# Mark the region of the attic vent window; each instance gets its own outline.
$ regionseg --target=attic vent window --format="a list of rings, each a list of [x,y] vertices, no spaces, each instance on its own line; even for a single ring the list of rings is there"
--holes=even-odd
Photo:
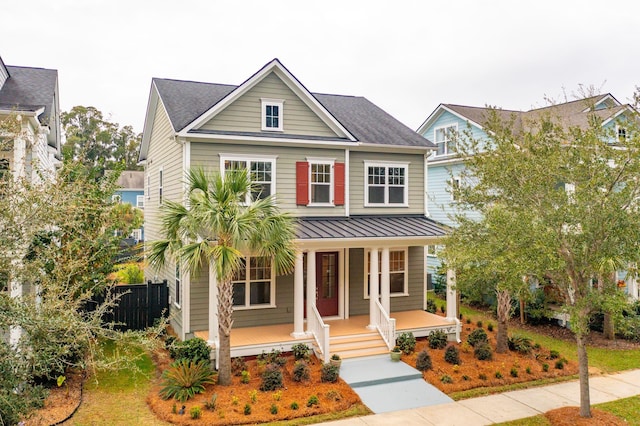
[[[261,129],[264,131],[283,131],[283,106],[284,102],[283,100],[269,99],[261,99],[262,109],[262,125]]]

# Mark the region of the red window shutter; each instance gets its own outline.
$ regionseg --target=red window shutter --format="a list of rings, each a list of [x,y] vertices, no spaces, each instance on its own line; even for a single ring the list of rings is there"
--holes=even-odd
[[[345,205],[345,163],[334,163],[334,177],[335,181],[334,190],[334,205]]]
[[[296,162],[296,205],[309,205],[309,162]]]

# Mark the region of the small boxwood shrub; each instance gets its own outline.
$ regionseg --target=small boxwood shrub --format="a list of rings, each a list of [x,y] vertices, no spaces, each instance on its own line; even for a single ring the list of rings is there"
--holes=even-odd
[[[456,345],[450,345],[446,348],[444,357],[445,361],[451,364],[455,364],[459,365],[460,364],[460,360],[459,351]]]
[[[337,366],[327,363],[322,365],[321,372],[321,382],[328,382],[333,383],[337,381],[339,376],[339,369]]]
[[[549,359],[556,359],[560,357],[560,353],[556,350],[551,350],[550,352]]]
[[[210,362],[210,356],[211,348],[203,338],[193,338],[180,342],[174,341],[169,349],[170,357],[178,361],[185,360],[195,363],[202,361]]]
[[[549,370],[549,364],[545,363],[543,363],[542,366],[542,368],[544,372],[548,372]]]
[[[260,390],[265,391],[272,391],[283,387],[283,379],[282,372],[279,366],[273,363],[267,365],[261,377],[262,381],[260,388]]]
[[[404,354],[409,354],[413,352],[415,348],[416,344],[416,339],[412,332],[403,332],[396,340],[396,344]]]
[[[562,370],[564,367],[564,360],[560,359],[557,359],[555,363],[555,369],[557,369]]]
[[[512,377],[517,378],[518,376],[518,370],[514,367],[512,367],[510,371],[511,378]]]
[[[494,328],[494,326],[490,321],[487,326],[487,330],[490,332],[493,332]]]
[[[441,377],[440,379],[442,383],[449,384],[453,383],[453,379],[448,375],[446,374],[442,376]]]
[[[500,371],[496,371],[495,374],[495,378],[498,379],[502,379],[503,377],[502,373]]]
[[[278,407],[274,404],[272,404],[270,408],[270,412],[273,416],[274,415],[278,414]]]
[[[482,328],[483,326],[483,321],[479,320],[478,320],[476,324],[478,328]]]
[[[310,350],[309,346],[303,343],[299,343],[292,346],[292,352],[294,356],[295,360],[304,360],[308,359]]]
[[[430,349],[442,349],[446,347],[447,343],[447,336],[445,332],[441,330],[437,330],[431,332],[428,337],[429,345]]]
[[[243,357],[234,357],[236,358],[232,358],[231,364],[232,372],[235,376],[241,376],[243,371],[247,371],[247,364],[244,359]]]
[[[292,379],[297,382],[300,382],[308,380],[310,376],[310,370],[307,363],[303,359],[295,362],[292,374]]]
[[[427,305],[425,310],[430,313],[431,313],[435,314],[437,310],[437,307],[435,303],[432,299],[427,299]]]
[[[317,396],[318,395],[311,395],[308,400],[306,405],[308,406],[306,407],[311,407],[319,404],[319,400]]]
[[[467,341],[471,346],[475,347],[478,343],[483,342],[488,342],[488,338],[487,334],[485,330],[481,328],[478,328],[469,334]]]
[[[474,350],[474,357],[479,360],[492,360],[492,349],[489,344],[485,341],[486,342],[478,342],[475,347]]]
[[[252,410],[250,404],[246,403],[244,407],[244,415],[250,415]]]
[[[416,368],[420,371],[424,371],[428,370],[432,368],[432,363],[430,355],[426,349],[424,349],[417,354],[416,361]]]
[[[290,408],[293,410],[298,410],[299,408],[299,404],[295,401],[294,401],[290,404]]]

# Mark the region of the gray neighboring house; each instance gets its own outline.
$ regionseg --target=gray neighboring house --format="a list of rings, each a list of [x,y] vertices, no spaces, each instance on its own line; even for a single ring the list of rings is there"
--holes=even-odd
[[[146,244],[162,237],[160,216],[164,200],[185,202],[185,172],[194,165],[222,173],[234,167],[244,167],[263,191],[257,197],[274,194],[279,207],[297,217],[297,246],[299,250],[294,274],[276,277],[269,259],[246,257],[246,268],[234,278],[234,328],[231,336],[232,356],[253,355],[276,348],[287,350],[295,343],[308,342],[325,361],[335,351],[346,357],[386,352],[395,344],[396,333],[407,330],[424,336],[434,329],[445,329],[454,340],[459,327],[454,310],[446,319],[425,313],[426,299],[425,246],[436,244],[444,234],[443,228],[426,216],[427,157],[435,146],[363,97],[312,93],[275,58],[238,86],[156,78],[152,79],[139,160],[144,164],[146,177],[145,224]],[[216,280],[207,268],[187,274],[170,260],[163,269],[146,269],[146,280],[167,279],[170,285],[171,324],[180,338],[203,337],[216,349],[218,343]]]

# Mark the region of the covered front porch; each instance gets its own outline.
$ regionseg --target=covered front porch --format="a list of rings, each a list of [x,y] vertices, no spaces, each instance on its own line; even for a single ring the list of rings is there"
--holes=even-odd
[[[313,335],[307,335],[302,338],[292,337],[292,324],[280,324],[274,325],[234,328],[231,334],[231,357],[257,355],[275,349],[285,351],[290,351],[292,346],[299,343],[305,343],[317,350],[317,343]],[[368,347],[365,343],[360,343],[360,350],[344,350],[347,341],[357,339],[362,342],[364,337],[373,334],[367,328],[369,321],[369,315],[359,315],[348,318],[325,321],[329,331],[329,347],[327,357],[337,352],[341,357],[346,358],[387,352],[389,347],[381,345]],[[396,325],[395,334],[399,335],[404,332],[411,332],[417,337],[428,336],[432,331],[441,330],[448,334],[453,339],[459,339],[459,328],[458,323],[437,315],[420,310],[391,313]],[[209,331],[197,331],[194,336],[209,340]]]

